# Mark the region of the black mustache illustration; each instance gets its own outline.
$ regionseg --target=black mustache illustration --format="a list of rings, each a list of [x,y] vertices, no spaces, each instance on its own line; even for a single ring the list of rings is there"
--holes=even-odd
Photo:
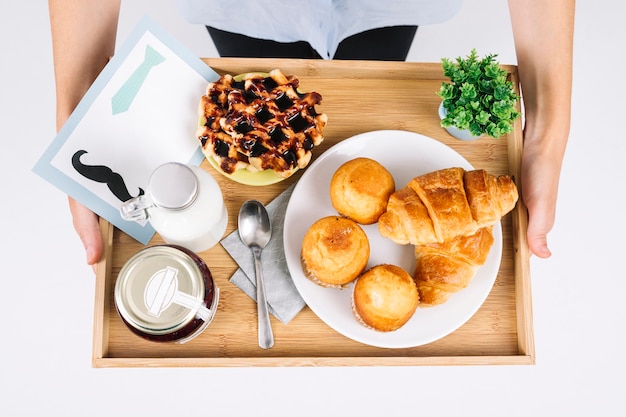
[[[72,164],[78,173],[91,180],[101,183],[106,183],[108,187],[115,197],[124,202],[132,198],[121,175],[112,171],[110,168],[102,165],[96,165],[92,166],[84,165],[80,160],[81,156],[88,152],[84,150],[78,150],[72,157]],[[140,187],[138,196],[139,196],[144,194],[144,190]]]

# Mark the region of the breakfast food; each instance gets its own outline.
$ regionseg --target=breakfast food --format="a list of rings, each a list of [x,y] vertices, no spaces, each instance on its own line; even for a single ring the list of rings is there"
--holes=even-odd
[[[421,175],[411,180],[407,185],[390,196],[386,212],[380,217],[378,225],[381,235],[399,244],[421,245],[431,243],[448,241],[458,236],[472,235],[482,228],[492,226],[503,216],[513,209],[518,199],[518,190],[510,176],[494,176],[482,170],[466,171],[462,168],[448,168]]]
[[[356,158],[341,165],[332,176],[329,190],[332,205],[340,214],[317,220],[306,232],[302,242],[301,262],[305,277],[323,287],[344,288],[352,284],[351,309],[356,322],[365,327],[380,332],[392,332],[401,328],[412,318],[419,307],[429,307],[443,304],[455,293],[467,287],[487,260],[494,242],[493,225],[514,208],[519,197],[517,188],[510,176],[495,176],[483,170],[471,170],[455,167],[438,170],[414,178],[404,187],[396,191],[393,177],[382,165],[370,158]],[[414,245],[415,265],[412,275],[401,267],[384,262],[368,269],[370,246],[365,226],[359,225],[376,223],[381,235],[400,245]],[[382,214],[375,213],[382,201]]]
[[[455,292],[467,287],[475,275],[479,267],[485,263],[494,240],[492,233],[492,227],[486,227],[478,230],[475,234],[468,236],[459,236],[443,243],[435,243],[415,246],[416,263],[414,277],[420,296],[420,307],[434,306],[445,302]]]
[[[419,304],[419,296],[415,282],[408,272],[397,266],[393,265],[382,264],[369,269],[358,278],[353,288],[352,303],[352,310],[357,321],[367,327],[378,331],[387,332],[396,330],[403,326],[414,314]]]
[[[197,134],[205,156],[214,160],[218,168],[229,175],[240,169],[247,169],[253,171],[273,170],[279,177],[287,178],[297,170],[306,167],[311,160],[313,148],[323,142],[323,130],[327,121],[327,115],[317,112],[315,106],[321,102],[322,98],[318,92],[302,93],[298,91],[299,79],[293,75],[286,76],[278,69],[274,69],[268,75],[256,73],[245,74],[242,81],[235,81],[235,77],[229,74],[221,76],[216,82],[209,83],[205,95],[200,99],[199,114],[201,121]]]
[[[361,224],[375,224],[386,209],[389,196],[395,191],[395,185],[394,178],[385,167],[373,159],[361,157],[353,159],[341,165],[334,174],[331,180],[330,189],[331,204],[340,214],[350,218]]]
[[[318,220],[308,229],[303,239],[301,254],[301,260],[305,276],[317,284],[326,287],[340,288],[356,279],[365,268],[369,259],[370,249],[368,237],[359,225],[351,219],[338,216],[328,216]]]

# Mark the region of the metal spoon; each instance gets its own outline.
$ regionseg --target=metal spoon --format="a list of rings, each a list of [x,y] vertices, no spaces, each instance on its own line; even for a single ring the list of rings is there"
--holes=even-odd
[[[238,217],[238,229],[240,238],[244,244],[250,248],[254,256],[256,283],[257,313],[258,317],[258,338],[259,346],[264,349],[270,349],[274,344],[274,339],[270,322],[267,302],[266,300],[261,261],[261,253],[263,249],[269,241],[271,236],[271,226],[269,216],[263,204],[255,200],[247,200],[241,207]]]

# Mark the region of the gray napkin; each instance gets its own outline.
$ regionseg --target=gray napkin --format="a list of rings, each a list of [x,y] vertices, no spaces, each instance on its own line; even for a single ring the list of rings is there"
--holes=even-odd
[[[305,303],[296,288],[292,280],[287,267],[283,246],[283,229],[285,212],[295,184],[293,184],[266,206],[270,218],[272,229],[272,237],[268,245],[264,248],[261,256],[266,296],[270,313],[286,325],[304,307]],[[229,280],[256,302],[256,285],[254,259],[251,250],[242,243],[237,229],[221,241],[221,244],[236,262],[239,268]]]

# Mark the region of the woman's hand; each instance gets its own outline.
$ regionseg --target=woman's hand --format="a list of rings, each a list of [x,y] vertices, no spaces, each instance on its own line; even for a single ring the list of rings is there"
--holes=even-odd
[[[534,150],[532,146],[526,145],[523,150],[522,163],[522,176],[521,180],[522,192],[522,197],[529,213],[527,236],[529,249],[535,255],[541,258],[547,258],[551,256],[551,252],[548,247],[547,236],[554,224],[561,163],[561,158],[551,158],[544,153]]]
[[[120,0],[49,0],[49,9],[52,38],[56,89],[56,107],[57,131],[60,129],[114,52],[120,5]],[[101,259],[103,245],[99,225],[98,216],[84,206],[69,197],[69,205],[73,220],[74,227],[84,245],[88,264],[93,265]]]
[[[530,251],[538,257],[545,258],[551,255],[547,245],[547,234],[552,228],[555,220],[556,202],[560,173],[570,128],[575,0],[508,0],[515,43],[525,116],[521,187],[523,200],[528,209],[529,219],[527,234]]]
[[[103,250],[103,244],[99,224],[99,220],[98,216],[86,207],[70,197],[68,197],[69,206],[72,215],[74,228],[83,244],[85,251],[87,264],[94,266],[100,260]]]

